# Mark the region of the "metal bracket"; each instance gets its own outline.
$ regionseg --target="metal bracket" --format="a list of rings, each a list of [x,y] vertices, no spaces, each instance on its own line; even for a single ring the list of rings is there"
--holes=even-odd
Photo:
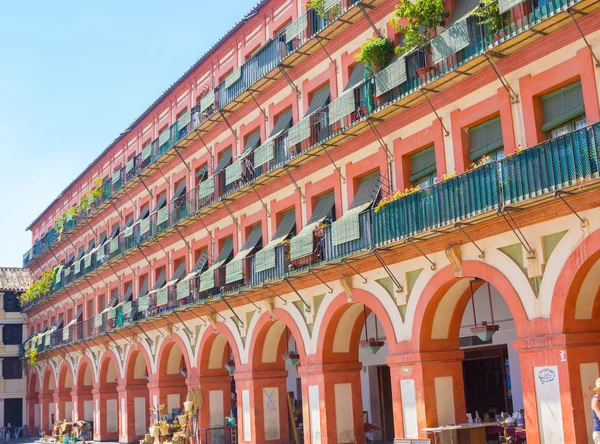
[[[176,231],[187,247],[189,252],[193,251],[192,250],[191,246],[187,240],[184,237],[177,226],[173,226],[174,230]]]
[[[152,264],[151,262],[143,251],[139,246],[135,247],[138,249],[145,259],[150,267],[152,268]]]
[[[148,335],[141,327],[139,324],[140,323],[138,323],[134,325],[137,326],[143,334],[145,337],[147,343],[150,347],[150,348],[152,352],[153,341]]]
[[[117,334],[131,346],[132,344],[130,340],[129,342],[129,339],[122,335],[123,334],[119,331],[114,332]]]
[[[412,238],[408,238],[404,240],[405,244],[410,244],[415,247],[424,258],[431,264],[430,269],[435,271],[436,267],[436,266],[434,262],[430,260],[415,242]]]
[[[260,105],[256,99],[253,94],[253,90],[249,89],[247,91],[250,95],[251,98],[262,114],[263,114],[265,121],[268,121],[268,117],[265,112]]]
[[[508,82],[500,72],[498,68],[495,63],[489,55],[498,55],[492,52],[486,51],[484,55],[495,73],[499,79],[502,85],[509,94],[512,103],[519,103],[519,96],[514,91]]]
[[[327,144],[326,143],[322,143],[321,146],[326,155],[329,159],[334,168],[337,170],[343,182],[344,184],[345,182],[345,178],[341,171],[341,170],[336,164],[329,153],[326,148]]]
[[[570,9],[567,9],[568,14],[570,15],[573,21],[586,45],[589,49],[591,54],[594,59],[596,67],[600,67],[600,62],[597,57],[593,51],[591,46],[588,41],[579,25],[572,12],[572,8],[568,8]],[[584,14],[582,12],[576,11],[580,14]]]
[[[314,270],[310,269],[307,271],[314,276],[316,278],[324,285],[329,289],[329,293],[333,293],[333,289],[325,282],[318,276]]]
[[[325,47],[322,42],[322,37],[318,35],[315,36],[315,37],[317,41],[327,56],[331,62],[331,63],[335,65],[335,63],[331,56]],[[337,68],[336,69],[337,71]]]
[[[367,124],[369,125],[381,147],[386,153],[390,161],[393,160],[393,155],[390,151],[385,143],[384,144],[383,138],[377,129],[374,123],[374,119],[372,117],[368,117],[366,120]]]
[[[117,213],[122,222],[123,219],[122,212],[118,209],[112,199],[111,200],[110,198],[109,203]],[[67,233],[64,234],[67,235]]]
[[[263,283],[261,287],[267,290],[276,297],[280,299],[284,305],[287,305],[287,300],[286,300],[276,293],[265,283]]]
[[[233,128],[229,122],[222,109],[217,110],[227,125],[229,129],[233,135],[236,140],[237,140],[237,136],[234,129]]]
[[[190,329],[189,329],[185,323],[180,317],[176,311],[173,311],[173,313],[182,324],[184,328],[183,327],[184,332],[188,338],[191,344],[192,341],[193,333]]]
[[[122,352],[123,352],[122,348],[111,335],[108,331],[103,332],[106,334],[115,345],[115,348],[119,354],[119,357],[122,362]]]
[[[292,284],[288,277],[284,278],[284,282],[286,282],[303,303],[305,306],[305,312],[309,313],[311,312],[311,308],[310,307],[302,297],[297,290]]]
[[[535,258],[535,253],[533,249],[526,239],[510,213],[511,207],[505,207],[497,212],[502,216],[521,244],[527,251],[527,258],[530,259]],[[508,216],[508,218],[505,214],[505,210]]]
[[[137,278],[137,274],[136,272],[131,265],[127,258],[123,255],[122,256],[122,257],[132,272],[135,278],[136,276]]]
[[[287,165],[284,165],[283,168],[289,177],[296,189],[300,194],[302,198],[303,201],[305,201],[305,197],[300,187],[292,175]]]
[[[581,223],[582,228],[587,228],[588,226],[588,222],[579,215],[571,205],[567,202],[563,196],[563,194],[567,195],[568,196],[572,195],[572,193],[565,191],[557,191],[553,194],[554,198],[559,198],[580,221]]]
[[[95,238],[99,237],[98,236],[92,225],[90,223],[87,216],[83,218],[86,223],[91,230],[94,235]]]
[[[298,98],[301,98],[301,94],[299,90],[286,72],[283,64],[279,64],[278,67],[283,76],[291,87],[295,91]]]
[[[262,312],[262,308],[260,307],[247,296],[246,293],[241,290],[238,290],[238,293],[241,295],[250,303],[257,309],[258,313],[260,313]]]
[[[212,234],[206,225],[201,217],[200,217],[197,213],[193,215],[200,221],[204,228],[207,232],[209,237],[210,238],[212,243],[214,243],[214,240]]]
[[[267,206],[262,199],[259,194],[253,182],[251,182],[249,183],[259,200],[263,206],[269,218],[271,217],[270,211],[268,210]]]
[[[160,239],[156,238],[156,240],[167,258],[168,258],[168,264],[170,265],[172,262],[171,258],[166,251],[162,245],[162,242],[161,244]]]
[[[220,295],[220,299],[226,304],[228,308],[234,315],[237,318],[241,328],[245,327],[244,326],[244,323],[233,309],[230,304],[226,301],[225,297],[221,296]]]
[[[344,258],[340,260],[340,263],[345,265],[349,267],[352,271],[358,275],[363,279],[363,283],[367,284],[367,279],[359,272]]]
[[[206,150],[209,156],[210,160],[210,166],[209,171],[211,174],[214,169],[214,159],[213,155],[202,137],[199,133],[198,136],[202,144]]]
[[[211,305],[207,299],[204,303],[206,305],[214,312],[219,316],[220,316],[223,321],[226,321],[225,317],[213,307],[212,308],[212,303]]]
[[[365,6],[360,2],[359,1],[358,6],[359,8],[370,25],[378,37],[378,38],[382,38],[382,36],[378,28],[377,28],[365,9]]]
[[[440,123],[444,131],[445,135],[445,136],[449,136],[449,132],[446,128],[441,118],[437,112],[437,111],[428,97],[424,88],[420,88],[419,90],[425,98],[428,103],[430,106],[437,119]]]
[[[224,206],[234,222],[239,229],[240,227],[236,217],[233,214],[226,202],[226,199],[223,199],[223,202]]]
[[[398,289],[398,290],[395,292],[400,293],[404,291],[403,287],[392,272],[391,271],[387,265],[383,260],[376,249],[374,248],[371,250],[378,261],[381,265],[388,276],[391,279]]]
[[[150,200],[153,200],[154,196],[152,192],[146,184],[141,174],[137,176],[144,187],[149,194],[150,198]]]
[[[184,160],[178,149],[176,145],[174,145],[173,148],[178,156],[186,167],[189,173],[190,171],[191,173],[191,168],[189,164]]]
[[[485,255],[484,251],[477,245],[471,237],[471,236],[467,234],[466,230],[463,227],[463,225],[467,225],[469,224],[460,223],[458,222],[454,224],[454,227],[459,229],[477,249],[480,253],[478,256],[479,258],[483,259]]]

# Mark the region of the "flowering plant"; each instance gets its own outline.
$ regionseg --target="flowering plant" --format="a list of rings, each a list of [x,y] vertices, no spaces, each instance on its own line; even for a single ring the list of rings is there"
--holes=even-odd
[[[436,183],[440,183],[455,177],[456,175],[456,170],[453,170],[452,173],[442,173],[441,177],[439,177],[436,179]]]
[[[488,163],[490,156],[484,154],[480,159],[478,162],[475,162],[471,164],[471,169],[475,169],[480,167]]]
[[[405,191],[397,190],[389,196],[383,198],[374,209],[376,213],[380,211],[383,207],[408,195],[412,194],[421,190],[422,189],[418,186],[414,187],[410,187],[403,190]]]
[[[520,153],[524,150],[523,149],[520,143],[515,150],[506,157],[510,157],[512,156]]]

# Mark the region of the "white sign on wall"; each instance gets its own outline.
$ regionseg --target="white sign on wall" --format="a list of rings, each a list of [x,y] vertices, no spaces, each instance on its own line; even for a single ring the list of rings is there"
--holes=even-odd
[[[412,380],[401,380],[400,384],[402,404],[402,415],[403,421],[404,437],[414,439],[418,438],[417,406],[416,399],[415,382]]]
[[[560,390],[557,366],[534,367],[534,374],[538,416],[541,444],[552,444],[564,441],[562,414],[560,395]]]
[[[321,444],[321,430],[320,417],[321,419],[320,411],[319,388],[317,385],[312,385],[308,387],[309,400],[310,420],[310,424],[311,444]]]

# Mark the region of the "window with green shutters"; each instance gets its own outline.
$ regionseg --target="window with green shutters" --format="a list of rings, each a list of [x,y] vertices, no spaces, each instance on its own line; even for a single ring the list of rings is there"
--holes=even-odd
[[[409,157],[410,165],[410,171],[409,182],[414,186],[418,186],[422,188],[429,186],[435,183],[437,176],[435,153],[435,148],[432,146],[414,154]]]
[[[543,121],[541,131],[547,134],[551,137],[555,137],[567,132],[572,131],[581,127],[585,126],[585,113],[582,86],[580,81],[543,96],[540,98]]]
[[[469,142],[469,161],[474,162],[480,159],[485,155],[490,155],[490,156],[503,149],[503,142],[501,122],[500,117],[496,117],[481,124],[471,128],[468,130]]]

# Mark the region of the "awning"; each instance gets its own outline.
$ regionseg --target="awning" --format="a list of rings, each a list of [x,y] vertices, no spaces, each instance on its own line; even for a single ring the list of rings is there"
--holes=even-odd
[[[137,221],[139,221],[148,217],[150,210],[149,202],[142,207],[142,208],[140,212],[140,216],[138,217]]]
[[[87,249],[86,254],[88,254],[94,249],[95,245],[95,239],[92,239],[89,244]]]
[[[148,294],[148,275],[145,275],[140,290],[138,294],[138,299],[140,296],[144,296]]]
[[[251,134],[246,138],[246,142],[244,146],[243,153],[244,154],[250,153],[253,150],[260,145],[260,129],[258,129],[258,130]]]
[[[102,232],[104,233],[101,233],[99,242],[98,243],[98,247],[102,246],[106,241],[107,237],[107,232]]]
[[[275,247],[285,240],[290,234],[294,228],[296,223],[296,217],[295,210],[293,209],[281,215],[282,216],[276,231],[271,240],[264,248],[256,253],[255,258],[255,272],[259,272],[271,269],[276,266]]]
[[[380,174],[378,172],[361,178],[360,181],[359,186],[356,192],[353,200],[348,210],[362,206],[368,203],[372,203],[376,198],[378,194],[381,183]]]
[[[305,117],[310,115],[324,106],[329,102],[330,96],[330,89],[329,84],[317,91],[313,94],[307,112],[305,113]]]
[[[125,237],[129,237],[134,234],[133,233],[133,225],[134,217],[133,213],[128,216],[126,221],[124,230],[123,232]]]
[[[183,276],[185,275],[186,269],[186,265],[185,260],[182,260],[177,267],[171,279],[167,284],[167,286],[170,286],[180,281]]]
[[[480,5],[481,1],[479,0],[457,0],[455,4],[454,10],[452,12],[448,22],[446,26],[447,28],[451,26],[459,21],[469,15]]]
[[[273,129],[268,138],[274,138],[278,136],[282,133],[287,130],[292,126],[293,116],[293,110],[289,109],[279,115],[277,119]]]
[[[75,315],[74,320],[76,321],[82,316],[83,312],[83,307],[79,307]]]
[[[74,325],[77,321],[76,319],[72,319],[66,326],[64,326],[62,333],[62,337],[63,341],[67,341],[69,338],[70,327]]]
[[[215,170],[213,174],[213,176],[217,174],[225,168],[231,163],[232,157],[232,151],[233,150],[229,149],[222,154],[216,169]]]
[[[334,193],[331,192],[319,198],[312,214],[306,225],[290,242],[290,253],[291,259],[298,259],[309,255],[313,253],[313,231],[322,221],[330,215],[334,206]]]
[[[182,180],[178,185],[174,194],[172,201],[173,201],[185,194],[186,190],[186,180]]]
[[[76,254],[72,253],[70,255],[69,253],[68,259],[66,263],[67,266],[71,266],[74,260]]]
[[[113,226],[110,236],[110,239],[112,239],[118,235],[120,230],[120,225],[121,224],[117,223]]]
[[[122,303],[131,299],[133,294],[133,283],[131,282],[127,288]]]
[[[220,252],[216,259],[211,266],[204,272],[200,276],[200,291],[208,290],[214,287],[214,274],[215,270],[224,264],[233,252],[233,238],[229,236],[224,242]]]
[[[166,281],[166,269],[164,268],[163,267],[156,281],[152,291],[153,292],[161,288],[165,285]]]
[[[346,91],[352,89],[356,86],[364,81],[365,74],[366,68],[364,63],[361,62],[354,66],[350,75],[348,82],[343,90]]]
[[[205,165],[205,166],[198,169],[195,175],[195,176],[198,180],[202,180],[204,177],[204,176],[208,174],[208,165]]]
[[[79,261],[83,256],[85,252],[85,249],[82,245],[79,250],[77,256],[76,261]]]
[[[134,218],[133,214],[131,214],[127,217],[125,225],[126,228],[132,226],[133,224]]]
[[[159,197],[154,208],[154,212],[155,212],[165,206],[166,202],[166,192],[163,192]]]
[[[255,249],[262,238],[262,225],[258,225],[253,227],[245,242],[238,253],[226,266],[226,283],[235,282],[241,280],[243,276],[242,267],[242,261],[251,251]]]

